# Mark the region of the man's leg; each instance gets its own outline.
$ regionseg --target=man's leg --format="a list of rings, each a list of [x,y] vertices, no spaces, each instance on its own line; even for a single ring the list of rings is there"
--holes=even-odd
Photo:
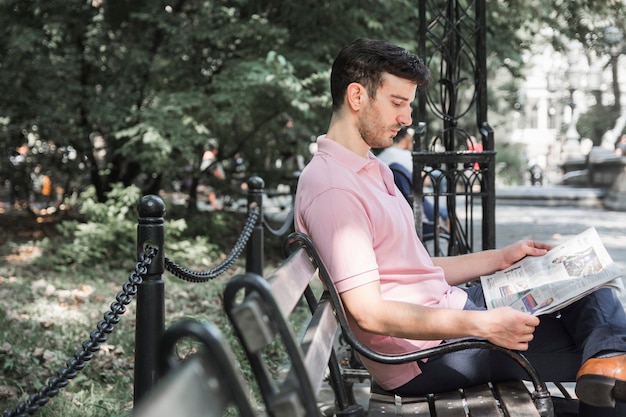
[[[589,405],[599,407],[598,410],[614,407],[617,401],[616,409],[622,410],[622,415],[626,416],[626,313],[615,291],[609,288],[602,288],[561,310],[557,319],[551,316],[540,316],[541,323],[534,332],[534,340],[530,344],[526,356],[534,365],[544,380],[564,382],[570,380],[568,372],[574,365],[575,357],[564,353],[562,357],[552,358],[551,351],[557,338],[564,341],[567,336],[563,334],[562,330],[566,331],[573,345],[573,352],[580,352],[580,361],[577,365],[578,371],[575,379],[577,383],[576,392],[581,401]],[[474,289],[467,292],[471,300],[481,308],[481,289]],[[543,371],[547,365],[552,375],[546,375]]]
[[[582,348],[582,362],[605,353],[619,352],[626,353],[626,314],[623,307],[614,290],[607,288],[602,288],[561,310],[561,320],[572,336],[576,344]]]
[[[623,307],[614,290],[603,288],[567,307],[561,311],[561,319],[578,345],[582,348],[583,361],[577,376],[576,392],[580,399],[586,403],[598,406],[612,406],[617,401],[626,402],[626,314]]]

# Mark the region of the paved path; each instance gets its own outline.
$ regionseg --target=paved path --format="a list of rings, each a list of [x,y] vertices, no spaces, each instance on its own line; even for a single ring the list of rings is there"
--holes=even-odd
[[[590,227],[595,227],[610,255],[626,274],[626,212],[609,211],[600,208],[584,207],[559,207],[527,206],[496,204],[496,246],[501,247],[520,239],[530,239],[553,244],[561,243]],[[626,294],[622,293],[620,298],[626,307]]]

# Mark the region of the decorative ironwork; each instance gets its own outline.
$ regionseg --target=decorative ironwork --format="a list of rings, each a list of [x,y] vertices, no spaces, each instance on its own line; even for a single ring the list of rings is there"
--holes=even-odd
[[[415,130],[413,155],[414,167],[413,175],[414,195],[432,199],[436,208],[446,207],[449,217],[449,239],[446,243],[449,255],[474,251],[480,237],[482,249],[495,248],[495,157],[493,132],[487,121],[486,56],[486,17],[484,0],[469,1],[457,0],[431,0],[419,2],[419,53],[430,68],[433,81],[430,88],[419,97],[416,115],[417,125]],[[414,198],[414,210],[418,234],[422,236],[421,224],[422,214],[421,198]],[[480,235],[474,232],[480,222],[482,231]],[[475,123],[469,118],[474,109]],[[477,143],[482,144],[482,149],[473,147]],[[435,247],[436,254],[441,251]]]

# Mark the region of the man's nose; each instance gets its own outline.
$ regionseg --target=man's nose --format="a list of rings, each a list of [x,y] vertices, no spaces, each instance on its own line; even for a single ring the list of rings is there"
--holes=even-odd
[[[399,123],[404,126],[410,126],[412,123],[412,119],[411,112],[409,109],[409,111],[400,115],[397,120],[398,120]]]

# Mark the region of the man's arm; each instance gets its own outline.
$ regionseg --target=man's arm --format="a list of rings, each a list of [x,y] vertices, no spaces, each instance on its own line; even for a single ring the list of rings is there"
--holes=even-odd
[[[341,295],[345,308],[362,330],[372,333],[416,340],[439,340],[463,337],[476,337],[483,338],[503,347],[518,350],[526,350],[533,337],[533,331],[539,322],[538,318],[508,307],[485,311],[473,311],[431,308],[409,303],[382,299],[378,280],[344,292]]]
[[[441,257],[433,258],[433,263],[443,269],[447,282],[451,285],[457,285],[465,283],[484,275],[490,274],[508,267],[526,256],[540,256],[544,255],[553,247],[540,242],[536,242],[528,240],[521,240],[498,250],[489,250],[463,255],[447,257]]]

